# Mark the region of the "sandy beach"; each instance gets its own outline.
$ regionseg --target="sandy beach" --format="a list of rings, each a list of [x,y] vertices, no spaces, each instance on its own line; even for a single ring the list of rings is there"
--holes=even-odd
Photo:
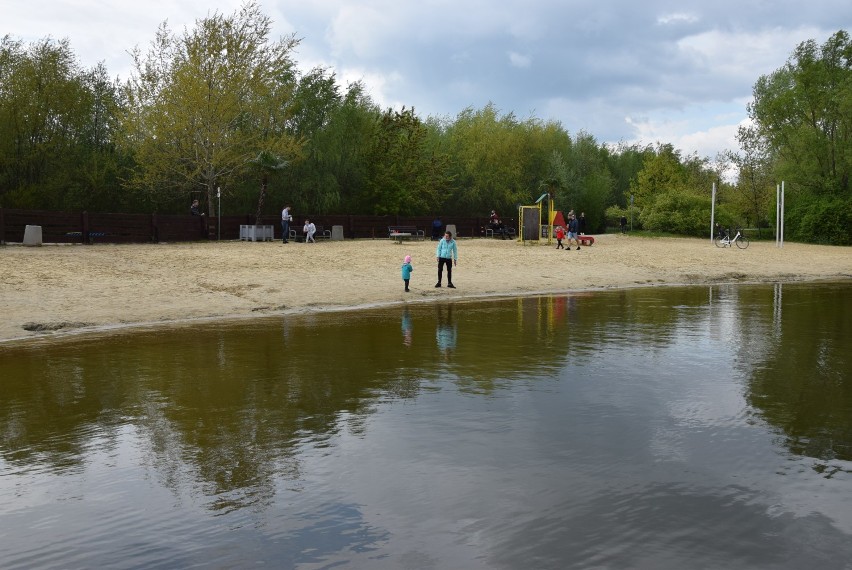
[[[352,240],[312,244],[240,241],[137,245],[46,245],[39,247],[0,246],[0,343],[110,330],[115,327],[142,326],[183,322],[195,319],[225,319],[387,304],[496,296],[511,296],[627,287],[684,284],[852,280],[852,248],[786,243],[778,249],[773,241],[753,242],[747,250],[717,248],[707,239],[638,237],[631,235],[609,234],[597,237],[595,245],[578,250],[556,250],[554,245],[529,245],[496,239],[459,239],[459,261],[452,278],[457,289],[434,288],[437,277],[435,242],[421,241],[398,244],[385,240]],[[412,292],[405,293],[399,269],[406,254],[413,257]]]

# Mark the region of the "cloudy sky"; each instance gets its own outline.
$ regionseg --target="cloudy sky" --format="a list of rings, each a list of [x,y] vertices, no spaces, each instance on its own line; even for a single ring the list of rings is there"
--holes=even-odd
[[[596,0],[260,0],[261,9],[275,21],[274,37],[292,33],[303,39],[295,56],[301,67],[326,66],[334,70],[341,82],[363,80],[375,101],[385,107],[413,106],[420,116],[453,117],[469,106],[478,109],[491,102],[503,113],[513,112],[519,119],[533,117],[557,120],[573,135],[584,129],[600,142],[669,142],[686,153],[713,158],[719,150],[736,149],[735,129],[746,117],[746,106],[756,79],[781,67],[799,43],[812,38],[821,44],[838,29],[852,30],[852,3],[848,0],[738,0],[694,1],[646,0],[639,2]],[[28,42],[45,37],[67,38],[82,64],[89,67],[103,60],[112,75],[128,78],[131,70],[128,53],[134,46],[147,47],[161,22],[166,21],[177,32],[215,11],[230,15],[240,7],[240,0],[146,0],[137,2],[101,0],[0,0],[0,32]]]

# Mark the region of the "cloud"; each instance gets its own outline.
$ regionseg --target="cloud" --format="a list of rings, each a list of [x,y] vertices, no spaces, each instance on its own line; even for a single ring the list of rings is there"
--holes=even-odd
[[[527,68],[531,66],[532,61],[530,57],[522,55],[511,50],[508,54],[509,60],[511,65],[515,67],[522,68]]]
[[[559,121],[571,134],[585,130],[600,141],[664,140],[710,156],[728,147],[736,125],[746,117],[745,105],[758,78],[782,66],[798,43],[812,38],[820,43],[839,29],[852,29],[852,7],[847,0],[813,0],[806,11],[793,2],[763,3],[721,0],[711,3],[686,0],[676,5],[660,0],[616,5],[589,0],[507,0],[497,3],[480,0],[425,0],[415,3],[386,0],[324,0],[320,2],[268,1],[261,8],[275,20],[271,39],[293,32],[303,40],[295,55],[300,68],[331,67],[341,82],[362,79],[374,100],[383,106],[414,106],[421,115],[454,116],[467,107],[480,108],[492,101],[501,111]],[[177,32],[215,11],[230,14],[239,9],[242,0],[153,0],[143,3],[111,3],[108,9],[94,0],[59,3],[46,0],[4,5],[3,32],[31,41],[48,35],[67,38],[86,67],[104,60],[110,73],[127,78],[131,68],[127,52],[137,45],[146,49],[163,19]]]

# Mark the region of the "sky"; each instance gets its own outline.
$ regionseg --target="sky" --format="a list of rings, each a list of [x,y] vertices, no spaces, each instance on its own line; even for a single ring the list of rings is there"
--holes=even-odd
[[[557,121],[573,136],[584,130],[600,143],[672,144],[683,153],[713,159],[720,151],[737,150],[736,129],[745,122],[753,86],[760,76],[782,68],[798,44],[811,39],[820,44],[838,30],[852,31],[852,3],[847,0],[738,0],[694,1],[646,0],[639,2],[595,0],[261,0],[258,5],[274,22],[272,40],[292,33],[302,40],[293,56],[302,70],[323,66],[334,71],[341,85],[362,80],[373,100],[382,107],[412,107],[421,118],[432,116],[452,119],[467,108],[481,109],[491,102],[501,114],[513,113],[520,121],[532,118]],[[67,38],[82,65],[89,68],[103,61],[111,75],[127,80],[133,70],[129,53],[136,46],[146,50],[163,20],[177,33],[194,26],[195,21],[216,12],[230,16],[243,4],[238,0],[148,0],[135,2],[102,0],[0,0],[0,34],[25,41]]]

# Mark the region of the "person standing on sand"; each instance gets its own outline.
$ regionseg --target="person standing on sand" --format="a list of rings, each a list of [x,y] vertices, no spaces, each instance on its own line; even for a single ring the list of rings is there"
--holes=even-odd
[[[405,287],[404,291],[409,293],[409,284],[413,267],[411,263],[411,256],[407,255],[404,259],[401,269],[402,278],[404,282]]]
[[[448,288],[455,288],[452,282],[452,269],[453,265],[457,265],[457,260],[458,256],[456,243],[450,231],[446,231],[443,239],[440,240],[436,249],[436,258],[438,262],[438,281],[434,287],[439,288],[442,286],[443,265],[447,267]]]
[[[573,239],[576,242],[577,248],[575,249],[580,250],[580,244],[578,230],[578,222],[576,217],[572,213],[569,218],[568,225],[568,240],[567,238],[568,246],[567,250],[571,250],[571,243]]]
[[[620,223],[621,233],[624,234],[627,232],[627,220],[626,216],[622,216],[620,219]]]
[[[283,241],[284,244],[288,243],[289,234],[290,230],[290,222],[292,221],[292,217],[290,211],[291,206],[288,203],[282,210],[281,218],[281,222]]]

